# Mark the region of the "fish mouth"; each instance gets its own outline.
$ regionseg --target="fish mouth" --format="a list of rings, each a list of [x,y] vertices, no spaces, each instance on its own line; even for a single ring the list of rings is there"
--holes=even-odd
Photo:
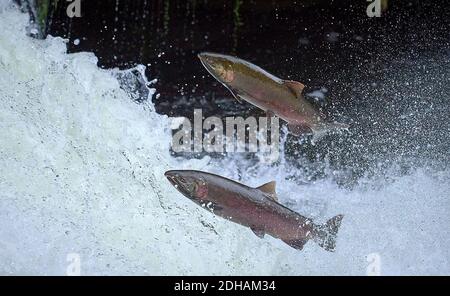
[[[176,178],[176,174],[174,172],[169,171],[165,172],[164,176],[168,179],[171,184],[175,186],[176,185],[178,185],[178,183]]]
[[[202,52],[197,55],[205,69],[218,81],[225,85],[225,86],[233,81],[234,77],[234,74],[230,67],[226,67],[231,57],[220,54],[206,52]]]
[[[176,171],[168,171],[164,174],[171,184],[179,191],[184,195],[190,199],[194,199],[195,198],[191,196],[191,192],[188,191],[186,187],[186,182],[183,177],[179,175]]]
[[[218,56],[218,54],[216,54],[208,52],[201,52],[197,54],[198,58],[202,61],[207,60],[209,58],[213,58],[214,56]]]
[[[210,74],[214,76],[216,79],[216,76],[214,72],[214,68],[212,66],[211,61],[208,61],[209,57],[210,59],[210,54],[203,52],[197,55],[200,60],[202,64]]]
[[[171,184],[175,186],[178,189],[180,189],[181,184],[182,186],[181,178],[176,172],[172,171],[168,171],[164,174]]]
[[[200,52],[202,53],[198,53],[197,56],[201,61],[207,54],[206,52]]]
[[[202,52],[197,55],[200,60],[202,64],[211,75],[216,79],[220,81],[221,81],[220,76],[217,72],[217,67],[218,59],[220,56],[220,54],[216,54],[207,52]]]

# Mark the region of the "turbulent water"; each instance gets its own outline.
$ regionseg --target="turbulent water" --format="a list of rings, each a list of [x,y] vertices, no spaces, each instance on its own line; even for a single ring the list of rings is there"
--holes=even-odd
[[[48,36],[47,40],[38,40],[25,36],[29,16],[21,13],[6,0],[1,0],[0,8],[0,274],[41,274],[64,275],[69,265],[68,254],[79,253],[81,274],[220,275],[270,275],[343,274],[364,275],[373,268],[375,257],[381,274],[450,274],[450,201],[450,171],[447,165],[435,166],[420,165],[405,174],[393,166],[378,177],[363,177],[351,189],[336,185],[331,168],[326,177],[306,185],[290,180],[300,173],[284,160],[273,166],[256,164],[232,155],[224,160],[214,160],[207,158],[186,160],[175,158],[169,154],[171,135],[169,118],[156,113],[150,100],[141,104],[134,103],[131,88],[123,84],[128,72],[98,69],[96,57],[90,53],[67,54],[65,40]],[[180,195],[162,176],[167,169],[190,168],[218,172],[255,186],[274,179],[278,182],[278,191],[281,201],[301,213],[321,221],[341,213],[345,215],[339,234],[336,252],[330,254],[311,242],[300,252],[273,238],[258,239],[250,230],[212,215]],[[151,99],[155,90],[149,89],[147,94]]]

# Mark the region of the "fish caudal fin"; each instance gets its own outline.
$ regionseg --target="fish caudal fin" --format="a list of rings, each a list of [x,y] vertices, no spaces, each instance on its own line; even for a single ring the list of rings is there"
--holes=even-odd
[[[313,135],[312,142],[314,143],[319,140],[324,136],[329,133],[331,133],[343,130],[348,130],[349,127],[350,126],[344,123],[332,122],[328,122],[330,123],[326,123],[319,126],[312,127]]]
[[[312,134],[312,129],[309,127],[305,125],[292,124],[288,124],[288,129],[290,133],[296,136],[306,135],[308,134]]]
[[[335,250],[336,244],[337,233],[344,215],[337,215],[329,220],[323,225],[315,225],[312,231],[312,237],[313,241],[326,250],[332,252]]]

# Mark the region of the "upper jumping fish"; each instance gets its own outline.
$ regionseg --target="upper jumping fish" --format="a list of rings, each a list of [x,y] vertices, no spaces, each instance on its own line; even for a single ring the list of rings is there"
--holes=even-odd
[[[315,224],[312,220],[301,215],[278,203],[275,191],[275,182],[270,182],[259,187],[253,188],[226,178],[206,172],[190,170],[172,170],[165,173],[169,181],[184,195],[192,201],[219,216],[250,228],[258,237],[263,238],[267,234],[280,239],[293,248],[301,250],[306,242],[311,239],[327,251],[335,251],[337,233],[344,215],[338,215],[330,219],[324,225]]]
[[[247,61],[231,56],[221,54],[204,52],[198,55],[203,65],[211,75],[229,89],[235,98],[239,101],[244,100],[267,112],[268,116],[276,115],[286,121],[290,132],[295,135],[306,134],[313,134],[313,141],[318,139],[330,131],[349,128],[347,124],[326,121],[323,114],[305,99],[302,93],[305,86],[301,82],[283,80],[267,72],[261,68]]]

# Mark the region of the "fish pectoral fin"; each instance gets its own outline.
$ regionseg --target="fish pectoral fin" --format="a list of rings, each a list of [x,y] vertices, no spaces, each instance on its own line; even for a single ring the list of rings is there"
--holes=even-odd
[[[288,124],[288,128],[289,132],[297,136],[299,136],[305,134],[310,134],[313,132],[311,128],[305,125],[295,124]]]
[[[309,239],[298,239],[296,240],[283,240],[283,242],[284,242],[293,248],[297,249],[298,250],[302,250],[304,246],[308,240]]]
[[[239,97],[240,96],[233,93],[234,98],[240,103],[242,103],[243,100]]]
[[[305,85],[299,82],[295,81],[290,81],[284,80],[283,83],[284,84],[292,91],[297,98],[301,97],[302,93],[304,89]]]
[[[255,235],[262,239],[262,237],[263,239],[265,235],[265,231],[261,229],[253,228],[250,229],[255,233]]]
[[[271,181],[271,182],[266,183],[256,188],[258,189],[266,194],[266,196],[275,201],[278,201],[276,191],[276,183],[275,181]]]
[[[227,87],[232,94],[235,99],[240,103],[242,103],[242,99],[241,99],[239,94],[234,90],[228,87]]]

